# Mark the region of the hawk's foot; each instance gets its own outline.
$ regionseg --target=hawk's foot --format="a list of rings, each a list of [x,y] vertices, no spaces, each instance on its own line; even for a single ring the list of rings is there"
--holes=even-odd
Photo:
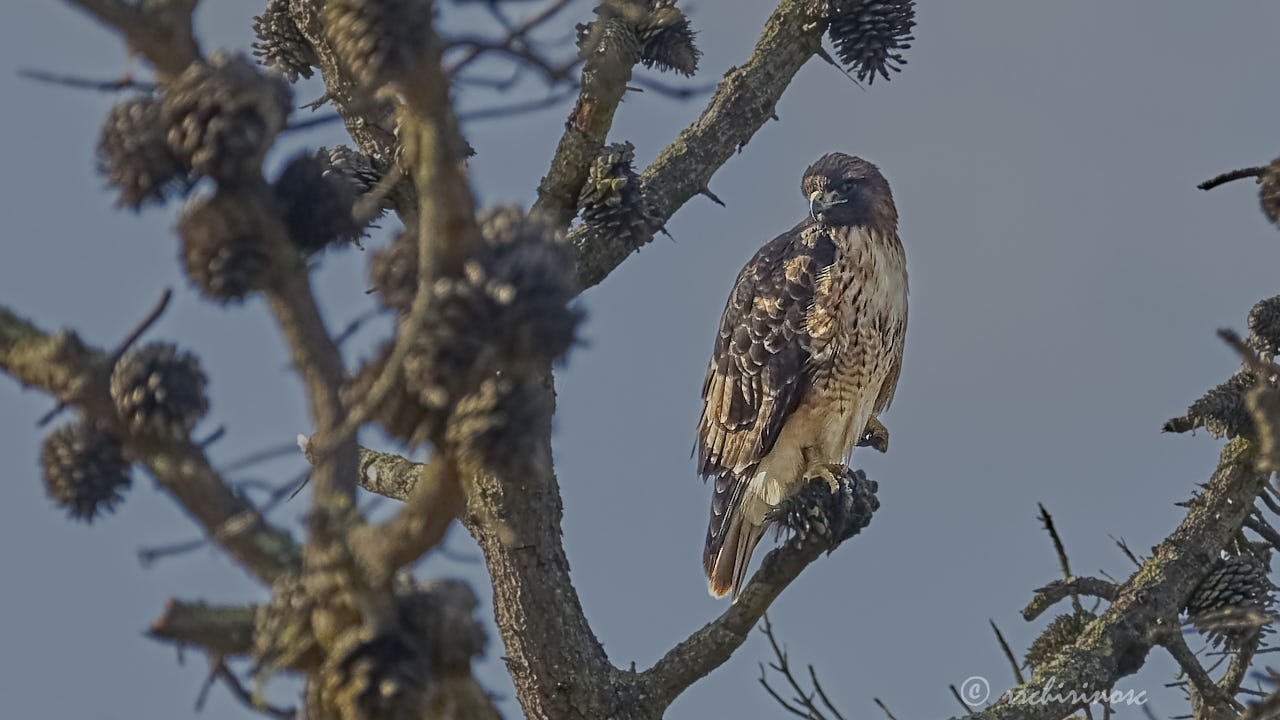
[[[808,481],[800,491],[773,507],[765,518],[792,531],[794,541],[801,544],[809,542],[811,538],[818,538],[829,546],[828,552],[866,527],[879,506],[875,493],[878,489],[877,483],[868,479],[863,471],[836,465],[830,466]]]
[[[856,446],[861,447],[870,447],[882,453],[886,453],[888,448],[889,438],[889,431],[876,417],[872,417],[868,422],[865,429]]]

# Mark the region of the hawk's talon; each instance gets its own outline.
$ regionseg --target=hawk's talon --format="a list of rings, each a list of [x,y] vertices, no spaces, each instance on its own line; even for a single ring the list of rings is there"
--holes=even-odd
[[[877,483],[868,479],[863,471],[849,469],[843,466],[828,466],[811,478],[801,490],[772,508],[766,516],[767,520],[792,531],[794,543],[804,544],[817,537],[828,546],[828,552],[866,527],[879,504],[875,494],[878,488]],[[829,475],[834,482],[835,490],[831,489]]]

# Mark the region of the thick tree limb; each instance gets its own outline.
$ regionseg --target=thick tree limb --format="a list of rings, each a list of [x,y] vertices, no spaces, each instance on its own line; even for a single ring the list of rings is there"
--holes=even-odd
[[[728,71],[704,112],[673,141],[642,174],[645,195],[656,215],[655,232],[686,202],[706,189],[713,174],[734,155],[775,113],[775,106],[797,72],[821,47],[821,39],[826,27],[827,3],[820,0],[783,0],[771,15],[751,56],[740,66]],[[581,228],[569,234],[577,253],[579,281],[583,289],[597,285],[636,248],[623,236],[600,237],[588,242],[591,235]]]
[[[568,119],[548,172],[539,185],[537,199],[532,209],[560,228],[567,228],[577,211],[577,200],[590,168],[600,153],[631,76],[634,65],[640,60],[638,42],[633,46],[616,38],[606,37],[605,15],[593,23],[590,31],[595,40],[594,47],[587,47],[586,62],[581,73],[581,87],[576,104]],[[602,9],[610,9],[607,2]]]
[[[165,3],[155,3],[149,7],[120,0],[67,0],[104,23],[119,31],[131,49],[143,55],[155,68],[162,77],[174,76],[180,73],[192,62],[200,57],[200,51],[193,34],[191,21],[197,0],[171,0]]]
[[[287,533],[267,523],[258,510],[227,486],[198,445],[189,440],[175,441],[133,438],[118,417],[108,389],[110,368],[108,355],[83,345],[73,333],[65,332],[51,335],[0,307],[0,368],[24,386],[47,392],[64,403],[82,408],[88,415],[113,427],[126,442],[131,457],[148,467],[159,484],[172,494],[183,506],[234,559],[261,580],[269,583],[280,575],[300,567],[300,550]]]
[[[1063,693],[1073,689],[1112,687],[1119,679],[1138,671],[1150,650],[1170,628],[1177,628],[1177,618],[1194,588],[1206,576],[1220,552],[1234,537],[1270,474],[1256,468],[1257,452],[1252,443],[1236,437],[1225,446],[1217,469],[1202,493],[1191,502],[1189,513],[1179,528],[1162,543],[1139,571],[1117,589],[1115,599],[1105,613],[1088,627],[1075,645],[1064,650],[1030,681],[1006,693],[1015,700],[1000,702],[968,716],[974,720],[1057,720],[1081,708],[1084,704],[1052,700],[1043,703],[1017,702],[1016,698],[1041,697],[1047,681]]]
[[[654,665],[639,676],[638,681],[642,693],[663,709],[688,687],[723,664],[744,641],[771,604],[792,581],[811,563],[824,553],[831,550],[830,545],[818,538],[812,538],[807,542],[790,541],[766,555],[759,569],[738,597],[723,614],[676,646]]]
[[[154,639],[173,642],[180,646],[197,646],[216,656],[231,657],[250,654],[253,649],[253,637],[257,608],[253,606],[213,606],[202,603],[188,603],[170,597],[161,616],[154,621],[147,634]]]
[[[1072,577],[1068,579],[1055,581],[1036,590],[1034,598],[1022,611],[1023,618],[1028,621],[1033,620],[1054,604],[1069,596],[1085,595],[1110,600],[1115,598],[1118,588],[1114,583],[1091,577]]]

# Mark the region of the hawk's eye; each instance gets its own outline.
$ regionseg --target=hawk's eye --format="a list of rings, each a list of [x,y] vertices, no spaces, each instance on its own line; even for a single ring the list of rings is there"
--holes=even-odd
[[[850,179],[847,179],[840,182],[836,187],[837,191],[843,194],[847,194],[853,190],[856,184],[854,180]]]

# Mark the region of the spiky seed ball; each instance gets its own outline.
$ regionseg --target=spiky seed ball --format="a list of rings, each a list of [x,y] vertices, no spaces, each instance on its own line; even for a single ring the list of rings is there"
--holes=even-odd
[[[634,148],[629,142],[606,145],[589,170],[578,200],[583,224],[592,231],[618,237],[637,247],[652,239],[652,228],[657,222],[656,215],[644,196],[640,180],[633,168]]]
[[[889,71],[898,72],[906,62],[900,51],[908,49],[914,38],[910,33],[915,24],[915,0],[837,0],[833,4],[828,33],[840,61],[852,70],[860,81],[872,84],[877,74],[889,80]]]
[[[492,376],[483,380],[475,391],[460,399],[454,409],[446,433],[446,442],[465,467],[476,468],[509,476],[531,471],[538,459],[539,451],[534,430],[545,412],[543,396],[530,380],[520,380],[505,376]]]
[[[163,101],[168,143],[173,152],[197,172],[220,181],[232,181],[259,172],[263,157],[279,132],[284,128],[292,103],[292,93],[284,78],[263,75],[252,62],[242,56],[219,52],[211,56],[208,63],[195,62],[165,88]]]
[[[373,289],[378,295],[378,301],[384,307],[404,314],[409,310],[417,290],[418,266],[418,245],[416,233],[403,231],[385,248],[373,253],[370,262],[370,281]]]
[[[1237,372],[1226,381],[1212,388],[1192,404],[1185,415],[1166,422],[1163,428],[1166,432],[1185,432],[1203,427],[1215,438],[1244,436],[1251,437],[1255,432],[1254,422],[1245,402],[1245,393],[1254,386],[1254,379],[1251,374],[1242,370]]]
[[[335,51],[366,91],[374,91],[386,84],[397,82],[417,72],[429,56],[433,39],[433,3],[429,0],[329,0],[324,7],[325,27],[334,44]]]
[[[263,241],[260,221],[251,209],[233,193],[220,191],[213,194],[197,198],[190,202],[179,220],[178,229],[182,239],[184,266],[191,281],[205,296],[219,302],[240,301],[248,294],[263,287],[269,266],[269,258]]]
[[[650,9],[636,25],[635,32],[641,43],[640,61],[647,67],[675,71],[690,77],[695,73],[701,53],[694,44],[695,33],[692,29],[689,21],[682,11],[675,7],[675,0],[651,0]]]
[[[326,172],[329,163],[315,154],[305,153],[290,161],[273,185],[282,213],[285,226],[294,244],[305,254],[313,254],[332,244],[343,244],[357,242],[363,230],[353,217],[355,194],[354,186],[344,176]]]
[[[526,364],[560,360],[572,345],[581,313],[570,305],[577,293],[577,281],[572,253],[563,235],[541,220],[527,216],[518,207],[501,207],[481,213],[477,219],[490,256],[482,263],[468,263],[467,270],[472,281],[482,285],[494,304],[496,321],[504,337],[503,363],[509,371],[515,371]]]
[[[636,31],[634,20],[628,19],[614,10],[614,4],[604,3],[596,8],[596,13],[600,16],[595,22],[578,24],[576,28],[576,39],[581,59],[589,61],[594,57],[613,58],[619,66],[629,69],[642,58],[643,45]]]
[[[1263,211],[1273,224],[1280,226],[1280,158],[1276,158],[1266,169],[1259,180],[1261,185],[1259,194],[1261,207]]]
[[[1037,672],[1052,661],[1063,649],[1074,644],[1084,630],[1097,616],[1091,612],[1082,610],[1071,614],[1063,614],[1054,619],[1036,639],[1029,648],[1025,657],[1025,664]]]
[[[110,392],[118,413],[132,433],[155,439],[182,439],[187,437],[209,408],[205,392],[207,380],[196,358],[187,352],[179,354],[175,346],[167,344],[152,344],[130,350],[115,364],[110,381]]]
[[[150,97],[138,97],[115,105],[109,112],[102,128],[98,148],[97,170],[107,177],[107,184],[119,188],[120,194],[117,204],[138,210],[147,201],[163,202],[171,196],[183,194],[190,189],[191,181],[187,169],[168,147],[160,101]]]
[[[71,518],[90,522],[102,511],[111,512],[123,498],[123,494],[131,485],[130,468],[119,440],[108,432],[83,419],[54,430],[46,439],[43,445],[41,456],[46,493],[58,506],[66,509]]]
[[[1256,350],[1271,356],[1280,355],[1280,295],[1257,302],[1251,309],[1248,318],[1248,326],[1251,332],[1249,342]]]
[[[482,288],[464,279],[442,278],[433,283],[428,317],[404,361],[406,386],[423,406],[434,411],[445,409],[473,383],[475,377],[493,364],[498,349],[493,344],[502,337],[497,324],[493,302]]]
[[[1197,587],[1188,602],[1186,609],[1189,618],[1214,646],[1225,644],[1229,648],[1235,648],[1252,639],[1262,628],[1271,612],[1273,586],[1268,578],[1268,569],[1262,561],[1251,555],[1238,555],[1219,558],[1213,569]]]
[[[288,7],[288,0],[268,0],[263,13],[255,17],[253,26],[257,41],[252,44],[253,53],[263,65],[284,75],[291,82],[296,82],[299,76],[309,79],[313,73],[312,68],[319,65],[315,51],[296,25]]]
[[[362,195],[372,191],[385,174],[371,158],[347,146],[340,145],[330,148],[320,147],[315,155],[325,163],[325,173],[341,176],[354,186],[357,193]],[[384,204],[384,210],[390,206]]]

